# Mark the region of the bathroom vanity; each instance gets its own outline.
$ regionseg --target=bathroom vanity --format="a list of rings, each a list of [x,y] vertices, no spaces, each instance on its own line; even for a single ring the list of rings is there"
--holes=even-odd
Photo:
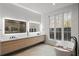
[[[21,50],[20,49],[28,47],[39,43],[44,42],[45,38],[45,35],[39,35],[41,36],[37,36],[24,38],[13,40],[4,41],[0,42],[1,44],[1,55],[7,54],[13,52],[17,50]]]
[[[9,19],[8,19],[4,19],[4,26],[3,31],[4,29],[3,34],[1,37],[0,42],[1,45],[0,46],[1,47],[0,50],[1,50],[0,55],[4,55],[18,50],[29,47],[30,46],[35,45],[39,43],[44,42],[45,38],[45,35],[42,35],[40,30],[41,26],[40,28],[41,23],[40,22],[32,21],[28,21],[28,22],[24,20]]]

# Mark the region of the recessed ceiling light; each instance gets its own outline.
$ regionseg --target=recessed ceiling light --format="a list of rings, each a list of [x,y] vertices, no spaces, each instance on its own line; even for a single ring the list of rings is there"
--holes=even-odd
[[[54,3],[52,3],[52,5],[57,5]]]
[[[52,4],[55,5],[55,3]]]

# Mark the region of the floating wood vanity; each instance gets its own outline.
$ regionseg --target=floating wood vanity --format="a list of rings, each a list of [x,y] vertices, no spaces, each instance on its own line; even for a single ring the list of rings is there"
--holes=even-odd
[[[34,45],[41,42],[44,42],[45,38],[45,35],[42,35],[33,37],[18,39],[14,40],[4,41],[0,42],[1,44],[1,55],[7,54],[20,49]]]

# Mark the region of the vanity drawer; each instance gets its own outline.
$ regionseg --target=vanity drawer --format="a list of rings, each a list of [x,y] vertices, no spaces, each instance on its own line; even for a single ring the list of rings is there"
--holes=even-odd
[[[1,53],[2,55],[5,54],[15,51],[21,49],[25,47],[31,46],[40,42],[43,42],[44,40],[44,36],[35,36],[37,37],[26,38],[15,40],[3,42],[1,44],[2,48],[1,46]]]

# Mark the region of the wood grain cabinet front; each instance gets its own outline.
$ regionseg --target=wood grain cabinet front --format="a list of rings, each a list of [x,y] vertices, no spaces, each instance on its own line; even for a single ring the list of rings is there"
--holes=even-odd
[[[21,49],[25,47],[31,46],[38,43],[42,42],[46,39],[44,39],[45,35],[41,35],[41,36],[32,37],[30,38],[26,38],[15,40],[3,42],[1,42],[1,55],[3,55],[17,50]]]

